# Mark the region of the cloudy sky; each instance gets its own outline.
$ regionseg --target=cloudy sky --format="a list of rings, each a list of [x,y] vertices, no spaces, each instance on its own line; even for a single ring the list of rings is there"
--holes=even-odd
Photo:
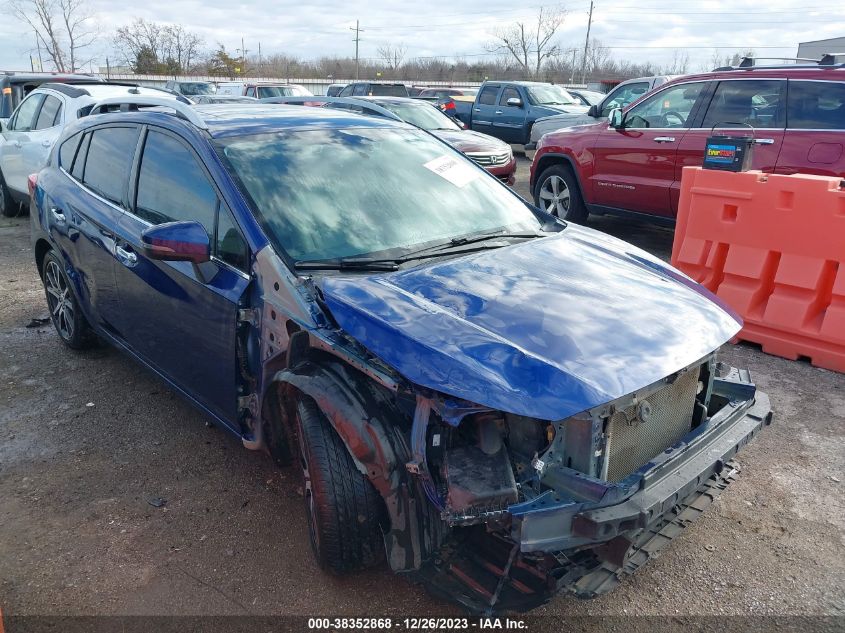
[[[88,0],[101,33],[95,52],[94,70],[108,57],[115,58],[109,42],[114,29],[139,17],[152,21],[179,24],[203,36],[208,48],[220,42],[230,50],[240,49],[242,36],[249,54],[256,53],[260,41],[262,54],[285,53],[306,59],[329,55],[353,55],[354,47],[350,26],[361,20],[361,57],[377,57],[377,48],[386,44],[405,44],[407,57],[462,56],[468,60],[485,54],[485,45],[497,27],[535,16],[541,6],[560,6],[556,3],[527,5],[513,0],[461,0],[457,2],[404,2],[381,0],[351,1],[251,0],[240,3],[224,0],[146,0],[142,2],[116,2],[104,0]],[[593,16],[592,36],[611,48],[615,57],[665,64],[671,60],[674,49],[683,48],[690,54],[690,71],[708,68],[715,49],[726,54],[752,49],[760,56],[795,56],[798,42],[845,35],[845,8],[837,3],[807,0],[803,3],[792,0],[691,0],[671,2],[655,0],[597,0]],[[0,0],[0,69],[28,69],[35,49],[34,35],[13,18]],[[583,47],[590,0],[570,0],[562,3],[568,15],[558,37],[562,48]]]

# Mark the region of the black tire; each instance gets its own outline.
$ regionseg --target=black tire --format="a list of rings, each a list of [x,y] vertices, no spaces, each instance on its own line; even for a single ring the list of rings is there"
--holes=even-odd
[[[51,319],[59,337],[68,347],[78,350],[90,348],[96,344],[97,339],[79,306],[64,269],[63,261],[51,250],[43,260],[41,275]]]
[[[588,212],[583,202],[578,182],[571,169],[565,165],[557,164],[549,167],[542,172],[535,187],[534,196],[535,205],[540,208],[564,220],[580,223],[585,222],[588,216]]]
[[[300,396],[296,403],[296,429],[304,480],[305,498],[311,544],[320,567],[334,574],[342,574],[376,565],[384,559],[384,541],[382,532],[385,516],[385,509],[381,497],[366,477],[358,471],[344,443],[311,398]]]
[[[12,197],[11,193],[5,183],[2,173],[0,173],[0,215],[11,218],[13,217],[17,217],[22,214],[22,206]]]

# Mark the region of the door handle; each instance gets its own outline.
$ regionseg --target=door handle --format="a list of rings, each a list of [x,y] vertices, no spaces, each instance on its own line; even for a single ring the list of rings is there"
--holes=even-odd
[[[12,141],[12,145],[17,148],[21,148],[21,142],[17,140],[13,140],[15,141]]]
[[[500,110],[496,110],[495,113],[496,114],[501,114],[504,112]]]
[[[480,112],[482,110],[479,108],[474,108],[475,113],[476,112]]]
[[[655,137],[653,140],[658,143],[670,143],[675,141],[675,137]]]
[[[131,250],[126,250],[131,247],[124,248],[120,246],[116,245],[115,248],[115,253],[117,257],[124,265],[128,267],[134,267],[137,263],[137,255]]]
[[[49,140],[46,140],[46,139],[42,141],[41,145],[46,148],[49,148],[52,144],[53,143]]]
[[[755,144],[766,145],[773,145],[774,143],[774,139],[770,138],[762,138],[760,139],[755,139],[754,142]]]
[[[62,226],[66,224],[66,218],[62,210],[56,207],[50,207],[50,213],[53,219],[54,224],[58,226]]]

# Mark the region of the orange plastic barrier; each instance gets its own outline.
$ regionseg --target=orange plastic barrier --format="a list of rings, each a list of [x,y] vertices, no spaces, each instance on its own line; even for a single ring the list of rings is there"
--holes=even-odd
[[[772,175],[757,171],[736,173],[685,167],[683,171],[679,208],[671,261],[673,265],[710,289],[741,315],[745,324],[737,338],[761,344],[765,352],[791,359],[803,356],[819,367],[845,372],[845,190],[842,179],[808,175]]]

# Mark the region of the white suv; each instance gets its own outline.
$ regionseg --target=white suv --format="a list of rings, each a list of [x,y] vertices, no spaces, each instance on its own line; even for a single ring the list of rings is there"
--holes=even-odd
[[[131,85],[101,84],[73,85],[57,83],[46,83],[31,92],[18,106],[8,121],[0,126],[0,214],[10,218],[21,212],[21,205],[28,197],[28,176],[37,172],[46,164],[52,148],[65,125],[87,114],[95,103],[107,98],[133,94],[185,99],[154,88],[143,88]]]

